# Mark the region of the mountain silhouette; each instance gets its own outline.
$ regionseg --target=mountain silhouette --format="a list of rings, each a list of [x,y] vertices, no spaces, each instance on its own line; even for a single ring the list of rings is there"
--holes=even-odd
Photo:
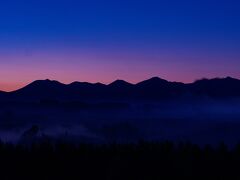
[[[165,98],[174,97],[175,95],[179,95],[183,93],[183,89],[185,88],[185,84],[181,83],[174,82],[170,82],[166,80],[162,79],[158,77],[154,77],[136,84],[138,96],[146,98]]]
[[[123,80],[117,80],[113,82],[108,85],[109,87],[120,88],[124,88],[125,87],[126,88],[133,87],[133,84],[130,83]]]
[[[44,80],[37,80],[22,88],[16,91],[12,92],[9,93],[9,96],[13,99],[42,99],[42,98],[46,99],[50,99],[59,97],[64,94],[67,93],[66,90],[66,85],[61,83],[57,81],[53,81],[48,79]]]
[[[107,85],[99,83],[78,82],[74,82],[70,84],[64,84],[57,81],[48,80],[39,80],[35,81],[24,87],[18,90],[8,93],[0,91],[0,99],[6,98],[19,99],[37,99],[35,100],[44,99],[72,100],[101,99],[147,99],[153,99],[153,100],[173,98],[180,97],[186,95],[190,95],[199,97],[204,96],[215,98],[219,98],[240,97],[240,80],[229,77],[224,78],[204,79],[198,80],[192,83],[186,84],[179,82],[172,82],[162,79],[158,77],[154,77],[147,80],[140,82],[136,84],[132,84],[123,80],[117,80]]]
[[[146,86],[144,87],[149,86],[154,86],[165,85],[169,83],[167,80],[162,79],[158,77],[153,77],[149,79],[141,82],[137,83],[138,86]]]
[[[101,83],[97,83],[79,82],[74,82],[66,86],[66,93],[71,94],[71,96],[73,96],[77,98],[84,98],[88,97],[95,98],[101,95],[104,90],[105,90],[106,86],[106,85]]]
[[[65,85],[57,81],[53,81],[48,79],[44,80],[37,80],[28,85],[23,88],[14,92],[17,93],[15,92],[20,93],[25,93],[40,92],[38,93],[46,92],[50,93],[54,91],[57,91],[64,88],[65,86]]]
[[[200,95],[204,95],[212,97],[230,97],[239,96],[240,94],[240,80],[229,77],[225,77],[227,78],[222,78],[206,79],[198,80],[191,84],[189,84],[189,87],[190,91],[195,93],[196,94]]]

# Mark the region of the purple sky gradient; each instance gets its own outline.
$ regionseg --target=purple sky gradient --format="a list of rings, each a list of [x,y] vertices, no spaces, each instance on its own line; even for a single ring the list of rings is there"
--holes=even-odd
[[[157,76],[172,81],[190,82],[204,77],[208,78],[230,76],[240,78],[240,73],[238,63],[231,64],[228,60],[237,61],[240,57],[238,53],[226,52],[215,52],[204,49],[178,48],[174,49],[162,48],[146,48],[142,49],[132,48],[108,48],[104,47],[100,48],[78,48],[58,47],[58,48],[34,50],[21,50],[17,49],[12,53],[5,51],[0,58],[7,60],[1,64],[0,79],[0,90],[9,91],[17,89],[37,79],[53,79],[58,80],[64,83],[70,83],[74,81],[83,81],[109,83],[117,79],[123,79],[128,81],[134,83],[144,80],[153,76]]]
[[[191,82],[197,79],[230,76],[240,79],[240,2],[231,0],[204,0],[200,1],[186,0],[140,0],[104,1],[92,0],[87,1],[71,0],[44,0],[40,1],[32,0],[13,0],[0,2],[0,90],[11,91],[20,88],[37,79],[53,79],[65,83],[70,83],[74,81],[83,81],[109,83],[117,79],[122,79],[134,83],[156,76],[172,81]]]

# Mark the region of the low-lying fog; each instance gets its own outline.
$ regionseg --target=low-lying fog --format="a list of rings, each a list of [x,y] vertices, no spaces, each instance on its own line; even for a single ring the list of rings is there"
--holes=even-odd
[[[208,143],[215,144],[223,141],[229,144],[233,144],[239,142],[240,138],[240,101],[236,100],[228,101],[203,100],[199,101],[158,102],[160,103],[152,102],[111,103],[97,104],[93,103],[87,106],[50,104],[20,104],[16,105],[10,104],[1,104],[0,109],[0,136],[3,141],[17,142],[26,139],[46,137],[55,139],[59,139],[76,142],[81,141],[86,142],[103,143],[116,141],[119,142],[131,142],[141,140],[162,140],[185,141],[190,141],[195,143],[204,144]]]

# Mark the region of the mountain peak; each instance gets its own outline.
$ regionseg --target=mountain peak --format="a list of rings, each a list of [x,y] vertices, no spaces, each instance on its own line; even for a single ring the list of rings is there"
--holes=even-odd
[[[65,85],[61,83],[60,82],[55,80],[46,79],[44,80],[37,80],[29,84],[28,86],[56,86],[57,84],[57,86],[61,85]]]
[[[85,85],[92,85],[92,84],[88,82],[83,82],[75,81],[69,84],[68,85],[72,86]]]
[[[124,86],[130,86],[134,85],[128,82],[123,80],[118,79],[108,85],[109,86],[117,86],[115,87]]]
[[[228,76],[224,79],[234,81],[240,81],[238,79]]]
[[[137,85],[154,85],[155,86],[156,85],[170,83],[166,80],[162,79],[158,77],[153,77],[151,78],[146,80],[138,83]]]
[[[84,87],[86,88],[87,87],[102,87],[106,85],[101,83],[96,83],[82,82],[75,81],[69,84],[68,85],[68,86],[73,87],[80,87],[78,88],[82,87],[80,88]]]
[[[157,81],[162,80],[167,81],[157,76],[155,76],[147,80]]]
[[[233,78],[229,76],[222,78],[213,78],[211,79],[205,78],[197,80],[192,84],[195,84],[213,82],[234,82],[232,81],[236,82],[240,80]]]
[[[56,90],[57,91],[63,87],[67,86],[66,85],[59,82],[55,80],[51,80],[48,79],[44,80],[37,80],[18,90],[14,92],[17,93],[22,93],[33,94],[37,92],[38,94],[43,92],[46,93],[51,92]]]

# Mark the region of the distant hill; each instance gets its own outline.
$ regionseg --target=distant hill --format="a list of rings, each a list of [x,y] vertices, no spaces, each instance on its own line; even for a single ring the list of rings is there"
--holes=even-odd
[[[240,80],[229,77],[225,77],[227,78],[223,78],[205,79],[199,80],[193,83],[188,85],[188,89],[193,93],[199,95],[204,95],[212,97],[231,97],[240,96]]]
[[[61,100],[71,100],[76,101],[88,99],[145,99],[156,100],[173,98],[186,97],[200,97],[202,96],[214,98],[227,98],[240,97],[240,80],[229,77],[223,78],[206,79],[198,80],[192,83],[186,84],[179,82],[172,82],[162,79],[158,77],[154,77],[147,80],[140,82],[136,84],[132,84],[123,80],[117,80],[107,85],[99,83],[78,82],[74,82],[70,84],[64,84],[57,81],[48,80],[37,80],[22,88],[13,92],[6,93],[0,91],[0,99],[10,99],[19,100],[17,99],[32,100],[50,99]]]

